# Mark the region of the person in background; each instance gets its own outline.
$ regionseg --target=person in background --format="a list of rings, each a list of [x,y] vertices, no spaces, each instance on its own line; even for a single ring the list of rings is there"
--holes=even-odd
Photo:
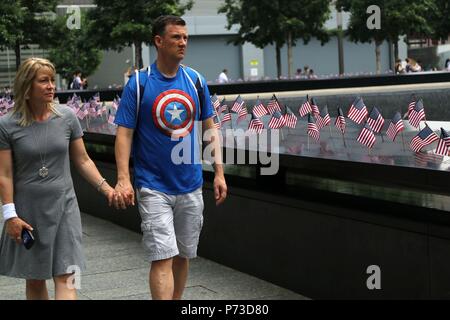
[[[223,69],[221,73],[219,75],[218,79],[218,83],[228,83],[229,81],[229,77],[228,79],[227,72],[228,72],[227,69]]]

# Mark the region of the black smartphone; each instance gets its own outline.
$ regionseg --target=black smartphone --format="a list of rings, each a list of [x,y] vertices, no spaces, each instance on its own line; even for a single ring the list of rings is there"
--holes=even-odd
[[[34,242],[34,238],[32,233],[28,230],[24,228],[22,230],[22,240],[24,245],[26,249],[30,249],[33,246]]]

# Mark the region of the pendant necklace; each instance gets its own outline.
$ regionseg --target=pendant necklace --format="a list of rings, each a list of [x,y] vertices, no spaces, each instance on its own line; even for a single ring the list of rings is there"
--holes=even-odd
[[[44,147],[44,151],[43,155],[42,155],[40,146],[39,145],[36,140],[37,135],[36,135],[33,127],[31,127],[32,131],[33,131],[33,135],[35,142],[35,144],[38,148],[40,158],[41,162],[41,167],[38,171],[38,175],[42,178],[44,178],[48,176],[49,171],[47,167],[46,166],[46,158],[47,146],[47,142],[48,124],[50,120],[50,115],[47,121],[45,133]]]

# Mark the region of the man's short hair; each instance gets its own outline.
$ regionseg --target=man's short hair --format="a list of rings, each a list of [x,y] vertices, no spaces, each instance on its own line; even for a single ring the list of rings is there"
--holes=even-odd
[[[185,26],[186,22],[180,17],[172,15],[162,15],[164,16],[159,16],[154,22],[152,26],[152,36],[153,42],[156,35],[162,36],[164,33],[167,25],[176,25]]]

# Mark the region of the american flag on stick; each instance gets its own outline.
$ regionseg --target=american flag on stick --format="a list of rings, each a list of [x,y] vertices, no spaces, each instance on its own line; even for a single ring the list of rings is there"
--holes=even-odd
[[[275,112],[272,116],[268,124],[268,128],[273,129],[278,129],[284,127],[286,122],[285,118],[279,111],[275,111]]]
[[[321,140],[320,139],[320,133],[314,120],[310,113],[308,116],[307,133],[310,136],[317,141]]]
[[[346,123],[345,117],[344,117],[342,109],[339,106],[337,110],[338,112],[338,114],[335,121],[335,125],[341,132],[343,134],[345,133]]]
[[[274,94],[269,102],[267,106],[267,109],[270,115],[271,115],[276,111],[277,111],[281,112],[281,108],[277,98],[276,98],[275,94]]]
[[[225,110],[223,111],[222,124],[228,121],[231,121],[232,118],[231,115],[230,111],[229,111],[227,106],[225,104]]]
[[[450,136],[448,132],[442,128],[441,129],[441,134],[435,153],[444,156],[449,156],[450,154]]]
[[[239,111],[243,108],[244,102],[239,94],[238,96],[234,102],[232,106],[231,111],[236,112],[234,113],[239,113]]]
[[[299,114],[302,118],[303,117],[309,113],[313,112],[312,111],[312,108],[310,103],[309,100],[308,95],[301,105],[299,109]]]
[[[296,128],[297,118],[290,108],[286,106],[286,111],[284,116],[286,124],[286,126],[290,128]]]
[[[252,112],[252,116],[251,120],[249,124],[248,131],[259,134],[260,133],[261,133],[264,127],[264,126],[261,120]]]
[[[394,142],[397,135],[397,134],[404,130],[404,126],[403,121],[399,112],[396,112],[389,125],[388,129],[386,133],[389,138]]]
[[[215,111],[218,112],[220,105],[220,101],[216,94],[215,94],[211,97],[211,101]]]
[[[358,124],[361,124],[366,117],[367,117],[368,113],[367,109],[361,97],[357,97],[352,104],[349,110],[347,117]]]
[[[242,106],[239,111],[238,113],[238,117],[237,122],[238,123],[245,119],[248,114],[247,108],[244,106]]]
[[[436,133],[429,128],[427,124],[424,129],[423,129],[412,139],[410,143],[410,147],[414,152],[418,152],[424,147],[439,139],[439,138]]]
[[[316,118],[317,119],[316,122],[318,129],[320,130],[324,127],[330,124],[331,120],[329,115],[327,106],[324,106],[324,107],[321,112],[321,113],[318,114]]]
[[[310,102],[311,107],[312,111],[311,111],[314,116],[316,116],[320,113],[319,110],[319,109],[314,97],[311,97]]]
[[[379,111],[376,107],[373,107],[371,111],[367,120],[367,122],[375,133],[379,133],[381,130],[383,126],[385,120],[384,119]]]
[[[372,148],[376,140],[376,138],[373,131],[371,127],[368,123],[366,123],[358,136],[357,141],[368,147],[369,149]]]
[[[419,126],[420,122],[420,121],[425,119],[425,113],[423,104],[422,99],[419,99],[415,104],[409,114],[409,122],[412,126],[416,128]]]
[[[257,100],[253,108],[252,113],[258,118],[268,114],[268,112],[266,108],[260,100],[261,99],[257,99]]]

